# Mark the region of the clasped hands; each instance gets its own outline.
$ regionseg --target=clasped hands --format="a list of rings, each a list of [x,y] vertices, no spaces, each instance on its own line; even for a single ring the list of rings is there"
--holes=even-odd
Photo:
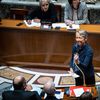
[[[72,24],[74,24],[74,21],[69,20],[65,20],[66,25],[69,25],[67,26],[72,27]]]

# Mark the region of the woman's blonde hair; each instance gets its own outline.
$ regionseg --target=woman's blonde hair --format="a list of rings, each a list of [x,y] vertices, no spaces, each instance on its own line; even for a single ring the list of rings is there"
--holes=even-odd
[[[87,31],[83,30],[78,30],[75,32],[81,34],[79,35],[85,38],[89,37],[88,36],[88,35]]]

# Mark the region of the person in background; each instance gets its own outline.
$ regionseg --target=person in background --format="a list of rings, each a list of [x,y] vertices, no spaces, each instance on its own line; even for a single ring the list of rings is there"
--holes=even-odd
[[[55,91],[55,85],[52,81],[48,81],[45,85],[44,83],[44,89],[43,87],[45,94],[46,92],[47,96],[45,99],[46,100],[59,100],[54,96],[55,94],[56,89]]]
[[[80,0],[68,0],[68,2],[65,7],[64,14],[64,20],[67,25],[74,24],[85,24],[89,23],[88,18],[88,10],[86,5],[85,2],[80,2]]]
[[[76,39],[75,37],[76,43],[73,45],[72,50],[72,55],[70,63],[70,71],[75,73],[79,75],[79,77],[77,78],[75,78],[76,86],[82,85],[86,84],[84,85],[95,85],[95,80],[94,71],[94,67],[92,63],[93,59],[93,50],[89,44],[87,43],[88,37],[88,33],[84,30],[77,30],[76,33]]]
[[[41,100],[41,98],[36,91],[29,91],[33,88],[29,85],[27,85],[25,78],[22,76],[18,76],[14,78],[13,81],[13,86],[14,90],[4,91],[2,94],[2,100]]]
[[[56,8],[55,10],[55,5],[52,3],[50,3],[50,0],[40,0],[38,8],[37,8],[28,15],[27,20],[29,23],[33,18],[34,22],[45,22],[43,21],[48,22],[49,22],[53,23],[58,21],[57,17]]]
[[[84,92],[79,98],[78,100],[93,100],[93,97],[91,93],[89,92]]]

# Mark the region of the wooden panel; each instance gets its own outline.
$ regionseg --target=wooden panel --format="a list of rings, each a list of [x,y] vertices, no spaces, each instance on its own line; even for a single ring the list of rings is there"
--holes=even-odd
[[[54,63],[58,63],[62,62],[62,63],[66,61],[65,57],[65,55],[68,60],[67,56],[68,57],[70,57],[71,49],[70,41],[71,42],[75,39],[66,39],[69,37],[72,38],[73,35],[68,35],[68,37],[67,36],[66,32],[62,33],[54,31],[48,31],[32,30],[27,30],[11,29],[7,29],[7,28],[3,30],[1,32],[2,37],[0,41],[1,41],[2,45],[1,51],[3,52],[1,54],[5,60],[21,61],[25,61],[38,62],[49,63],[49,61]],[[54,60],[56,59],[56,56],[58,60]],[[62,61],[60,60],[63,59]],[[33,58],[32,56],[33,54]],[[25,57],[26,55],[26,59]],[[52,59],[53,57],[53,61]]]
[[[22,65],[26,64],[26,65],[30,63],[30,65],[38,65],[38,63],[40,67],[40,63],[43,66],[58,66],[62,67],[62,66],[66,68],[69,63],[71,55],[72,44],[76,41],[74,40],[75,36],[75,32],[70,32],[66,30],[48,30],[40,29],[28,28],[24,25],[18,27],[17,28],[16,23],[19,23],[19,21],[12,21],[13,22],[12,27],[10,24],[2,24],[0,27],[0,51],[1,61],[4,61],[5,63],[14,64],[22,64]],[[100,33],[99,28],[100,30],[100,26],[90,25],[82,25],[81,28],[87,30],[89,33],[89,44],[93,47],[94,51],[94,57],[93,62],[95,67],[100,67],[100,45],[99,47],[100,39]],[[95,30],[91,31],[92,29],[90,28],[95,28]],[[8,21],[5,22],[10,22],[11,21]],[[1,22],[3,23],[3,21]]]

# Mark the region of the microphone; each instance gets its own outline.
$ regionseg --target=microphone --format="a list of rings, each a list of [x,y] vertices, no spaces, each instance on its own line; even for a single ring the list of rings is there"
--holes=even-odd
[[[75,46],[76,50],[76,53],[79,53],[81,49],[81,48],[76,42]]]
[[[79,53],[81,48],[80,47],[77,43],[75,46],[76,46],[76,50],[77,49],[75,54],[74,55],[74,63],[77,68],[78,68],[81,73],[83,77],[83,86],[86,86],[85,80],[85,76],[83,71],[82,70],[78,65],[79,61]],[[76,62],[75,60],[76,58]]]

